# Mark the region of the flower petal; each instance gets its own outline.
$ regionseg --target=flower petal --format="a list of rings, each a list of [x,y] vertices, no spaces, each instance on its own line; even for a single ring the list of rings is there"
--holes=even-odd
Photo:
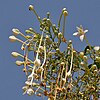
[[[76,32],[72,34],[74,35],[75,36],[76,36],[80,33]]]
[[[87,33],[88,31],[89,30],[84,30],[84,33]]]
[[[84,37],[84,35],[81,35],[80,38],[81,41],[83,41]]]

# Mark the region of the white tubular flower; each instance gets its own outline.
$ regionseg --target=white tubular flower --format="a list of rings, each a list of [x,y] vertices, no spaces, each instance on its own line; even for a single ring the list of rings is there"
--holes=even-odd
[[[30,87],[27,91],[27,94],[31,96],[33,93],[34,95],[34,90],[31,88]]]
[[[19,34],[21,32],[17,29],[13,28],[12,31],[15,36]]]
[[[34,62],[35,67],[36,66],[40,66],[41,64],[40,59],[36,59]]]
[[[77,27],[77,31],[79,31],[72,34],[75,36],[79,36],[81,41],[83,41],[85,34],[86,32],[87,34],[88,30],[83,30],[83,28],[80,24],[80,27]]]
[[[11,42],[14,42],[18,39],[14,36],[9,36],[9,38]]]
[[[95,46],[94,49],[96,51],[100,50],[100,46]]]
[[[14,57],[18,57],[19,55],[20,54],[16,52],[12,52],[11,55]]]

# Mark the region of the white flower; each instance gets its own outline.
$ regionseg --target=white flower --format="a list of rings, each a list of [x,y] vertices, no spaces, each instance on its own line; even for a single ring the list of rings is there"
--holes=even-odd
[[[94,49],[96,51],[98,51],[100,48],[100,46],[95,46]]]
[[[77,31],[79,31],[72,34],[75,36],[79,36],[81,41],[83,41],[85,34],[86,32],[87,34],[88,30],[83,30],[83,28],[80,24],[80,27],[77,27]]]

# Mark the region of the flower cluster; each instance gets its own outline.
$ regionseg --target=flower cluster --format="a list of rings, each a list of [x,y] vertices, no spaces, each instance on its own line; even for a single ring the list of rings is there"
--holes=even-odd
[[[47,17],[41,19],[36,12],[33,6],[31,5],[30,4],[29,9],[29,10],[34,12],[40,24],[40,29],[41,33],[37,32],[32,28],[30,28],[25,31],[27,35],[25,35],[17,29],[12,29],[13,35],[9,37],[10,41],[13,42],[17,41],[21,43],[22,44],[21,49],[22,51],[23,49],[24,54],[22,54],[15,52],[15,51],[11,53],[13,57],[18,58],[16,57],[21,57],[22,61],[17,60],[16,63],[19,66],[23,66],[23,72],[25,72],[27,80],[26,80],[25,84],[22,88],[24,92],[22,93],[30,95],[34,94],[38,96],[47,96],[49,100],[73,100],[73,98],[76,100],[89,100],[90,98],[94,98],[94,100],[98,100],[96,99],[99,98],[100,86],[99,88],[100,82],[100,46],[91,46],[86,38],[86,37],[85,33],[89,31],[87,30],[83,30],[83,28],[80,24],[80,27],[77,27],[77,32],[72,35],[77,35],[79,36],[81,41],[86,40],[87,45],[85,49],[84,50],[80,52],[76,51],[74,47],[73,46],[72,40],[67,40],[64,35],[65,31],[65,24],[66,18],[68,15],[66,8],[63,8],[62,13],[61,11],[60,17],[58,21],[58,25],[53,24],[50,19],[50,14],[51,13],[47,12]],[[60,48],[62,44],[66,46],[66,48],[63,52]],[[21,35],[24,39],[24,40],[17,38],[17,35]],[[62,30],[61,27],[61,22],[62,18],[64,20],[62,26]],[[92,61],[90,65],[90,60],[94,61],[93,62]]]

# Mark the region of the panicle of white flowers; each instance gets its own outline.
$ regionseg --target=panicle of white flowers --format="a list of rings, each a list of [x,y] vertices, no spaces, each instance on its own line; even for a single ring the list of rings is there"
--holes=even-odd
[[[58,21],[58,26],[52,23],[51,19],[50,15],[51,16],[49,12],[47,12],[47,17],[41,19],[38,15],[33,6],[34,5],[29,5],[29,10],[34,12],[39,22],[40,29],[41,33],[37,32],[32,28],[27,29],[25,32],[28,35],[25,35],[15,28],[12,29],[13,35],[9,36],[9,41],[13,42],[17,41],[22,44],[21,46],[21,50],[23,50],[23,55],[17,52],[12,52],[11,55],[16,58],[21,57],[22,59],[15,62],[17,66],[23,66],[23,72],[25,72],[26,77],[25,86],[22,87],[23,91],[23,94],[27,94],[30,96],[34,94],[40,97],[43,95],[47,96],[49,100],[64,100],[68,99],[72,100],[74,98],[75,100],[79,99],[84,100],[84,99],[88,100],[91,96],[97,100],[96,96],[99,96],[99,89],[98,87],[99,81],[100,65],[100,46],[91,46],[86,37],[86,32],[87,34],[88,30],[84,30],[82,26],[76,27],[78,31],[73,34],[75,36],[79,36],[79,37],[81,41],[85,40],[86,42],[86,46],[83,51],[78,51],[74,48],[72,40],[67,40],[64,35],[65,29],[66,16],[68,16],[68,12],[66,8],[63,8],[61,12],[60,17]],[[24,39],[23,40],[16,37],[20,34]],[[61,47],[65,47],[65,50],[62,50]],[[64,19],[62,25],[61,22],[62,18],[63,19]]]

